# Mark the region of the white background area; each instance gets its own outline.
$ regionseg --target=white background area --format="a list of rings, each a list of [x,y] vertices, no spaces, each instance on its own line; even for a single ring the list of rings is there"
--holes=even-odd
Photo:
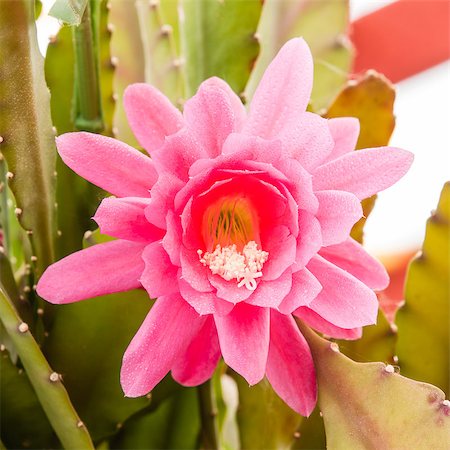
[[[426,221],[432,210],[436,207],[443,184],[450,179],[450,61],[441,64],[397,84],[397,93],[395,105],[396,126],[390,145],[406,149],[414,153],[415,159],[413,166],[408,174],[394,186],[379,194],[375,209],[370,216],[365,227],[365,245],[370,252],[379,256],[410,250],[419,249],[423,240]],[[386,1],[350,0],[350,12],[352,20],[371,12],[392,2]],[[56,20],[43,15],[38,22],[38,35],[40,48],[44,53],[48,41],[48,37],[56,33],[59,27]],[[43,0],[45,13],[54,0]]]

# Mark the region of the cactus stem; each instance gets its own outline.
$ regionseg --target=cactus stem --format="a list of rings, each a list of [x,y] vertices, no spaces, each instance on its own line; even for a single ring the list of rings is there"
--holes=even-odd
[[[199,400],[200,404],[200,412],[202,424],[203,442],[203,447],[209,449],[214,450],[219,449],[218,429],[216,420],[217,412],[212,384],[210,379],[198,387]]]
[[[0,288],[0,317],[5,329],[9,336],[28,375],[30,381],[48,418],[61,442],[64,448],[73,450],[82,448],[88,450],[94,449],[90,436],[85,429],[79,429],[76,425],[80,420],[73,407],[62,383],[47,383],[52,371],[49,366],[37,343],[30,332],[27,324],[21,320],[11,300],[4,291]]]

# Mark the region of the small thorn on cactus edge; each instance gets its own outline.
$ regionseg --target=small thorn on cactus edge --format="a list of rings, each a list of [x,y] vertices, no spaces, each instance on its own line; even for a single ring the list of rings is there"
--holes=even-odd
[[[0,144],[3,143],[4,139],[1,135],[0,138]]]
[[[179,58],[175,58],[172,63],[173,67],[176,68],[181,68],[185,63],[185,59],[181,57]]]
[[[55,44],[57,41],[57,35],[52,35],[50,36],[49,37],[49,43],[51,44]]]
[[[44,332],[44,337],[48,338],[47,337],[49,336],[49,332],[47,331]]]
[[[332,342],[329,347],[331,351],[336,352],[334,353],[338,353],[340,352],[339,347],[339,346],[336,342]]]
[[[30,259],[32,262],[36,262],[38,258],[36,257],[38,256],[32,255],[30,258]]]
[[[12,180],[14,178],[14,174],[11,172],[7,172],[6,175],[7,180]]]
[[[124,425],[120,422],[119,421],[116,425],[116,427],[118,430],[122,428],[123,426]]]
[[[384,370],[385,372],[390,374],[395,373],[395,369],[393,365],[391,365],[389,364],[385,366]]]
[[[33,235],[33,230],[26,230],[26,234],[30,236],[31,235]]]
[[[296,431],[293,435],[294,439],[299,439],[301,435],[300,432]]]
[[[115,30],[115,25],[111,23],[108,23],[107,26],[107,30],[111,35]]]
[[[22,214],[23,210],[20,208],[16,207],[14,211],[15,215],[18,217]]]
[[[158,7],[159,5],[159,0],[149,0],[149,4],[148,2],[150,8],[154,9]]]
[[[118,65],[119,61],[118,57],[114,56],[113,55],[110,59],[110,63],[113,68],[114,68]]]
[[[0,344],[0,351],[3,352],[7,349],[6,348],[4,344]]]
[[[0,253],[3,254],[5,253],[5,250],[3,246],[0,246]]]
[[[152,395],[151,391],[150,393],[146,394],[146,398],[150,400],[151,400],[152,396]]]
[[[23,289],[23,290],[25,293],[29,293],[31,290],[30,286],[25,286]]]
[[[117,93],[113,93],[111,97],[114,102],[117,102],[119,97]]]
[[[395,323],[391,323],[390,326],[391,332],[395,334],[398,332],[398,327]]]
[[[112,130],[113,136],[116,137],[118,135],[119,131],[117,127],[113,127]]]
[[[38,316],[43,316],[44,312],[44,309],[42,308],[38,308],[37,311]]]
[[[78,421],[76,425],[78,429],[79,428],[83,428],[84,427],[84,423],[80,420],[81,421]]]
[[[253,38],[256,42],[260,42],[261,41],[261,37],[260,33],[257,32],[253,34]]]
[[[164,36],[169,36],[173,31],[173,29],[171,25],[167,24],[163,24],[160,29],[161,35]]]
[[[62,236],[62,231],[61,230],[57,230],[57,236],[60,237]]]
[[[19,324],[18,329],[20,333],[26,333],[29,329],[29,327],[27,323],[23,322]]]
[[[61,376],[56,372],[52,372],[49,376],[49,380],[54,383],[60,380]]]
[[[398,356],[396,355],[395,354],[392,358],[393,362],[396,364],[398,364],[399,360]]]

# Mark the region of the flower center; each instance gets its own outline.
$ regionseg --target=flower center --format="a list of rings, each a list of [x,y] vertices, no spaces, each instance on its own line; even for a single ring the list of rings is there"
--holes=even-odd
[[[255,290],[257,286],[256,279],[262,276],[262,268],[268,257],[268,252],[258,248],[259,236],[259,221],[253,206],[247,198],[238,195],[220,198],[206,209],[202,221],[202,235],[207,251],[198,250],[200,261],[204,266],[208,266],[213,274],[217,274],[228,281],[236,279],[239,287],[245,286],[248,290]]]

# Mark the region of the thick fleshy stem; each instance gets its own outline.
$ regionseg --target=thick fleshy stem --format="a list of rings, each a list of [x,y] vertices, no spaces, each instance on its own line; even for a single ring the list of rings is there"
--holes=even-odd
[[[50,422],[62,444],[65,449],[94,449],[90,436],[85,426],[78,416],[61,381],[60,375],[52,370],[47,361],[29,330],[28,324],[21,320],[11,301],[4,291],[0,289],[0,318],[19,356],[31,383]]]
[[[210,379],[198,387],[200,409],[202,428],[202,434],[203,448],[206,450],[219,450],[219,445],[218,430],[216,416],[217,418],[217,410],[213,387]]]
[[[91,0],[87,5],[82,18],[80,25],[73,28],[73,37],[75,60],[75,97],[74,108],[75,126],[80,130],[95,132],[99,132],[104,129],[104,125],[101,100],[99,69],[98,32],[98,22],[97,17],[99,13],[99,5],[98,0]]]

